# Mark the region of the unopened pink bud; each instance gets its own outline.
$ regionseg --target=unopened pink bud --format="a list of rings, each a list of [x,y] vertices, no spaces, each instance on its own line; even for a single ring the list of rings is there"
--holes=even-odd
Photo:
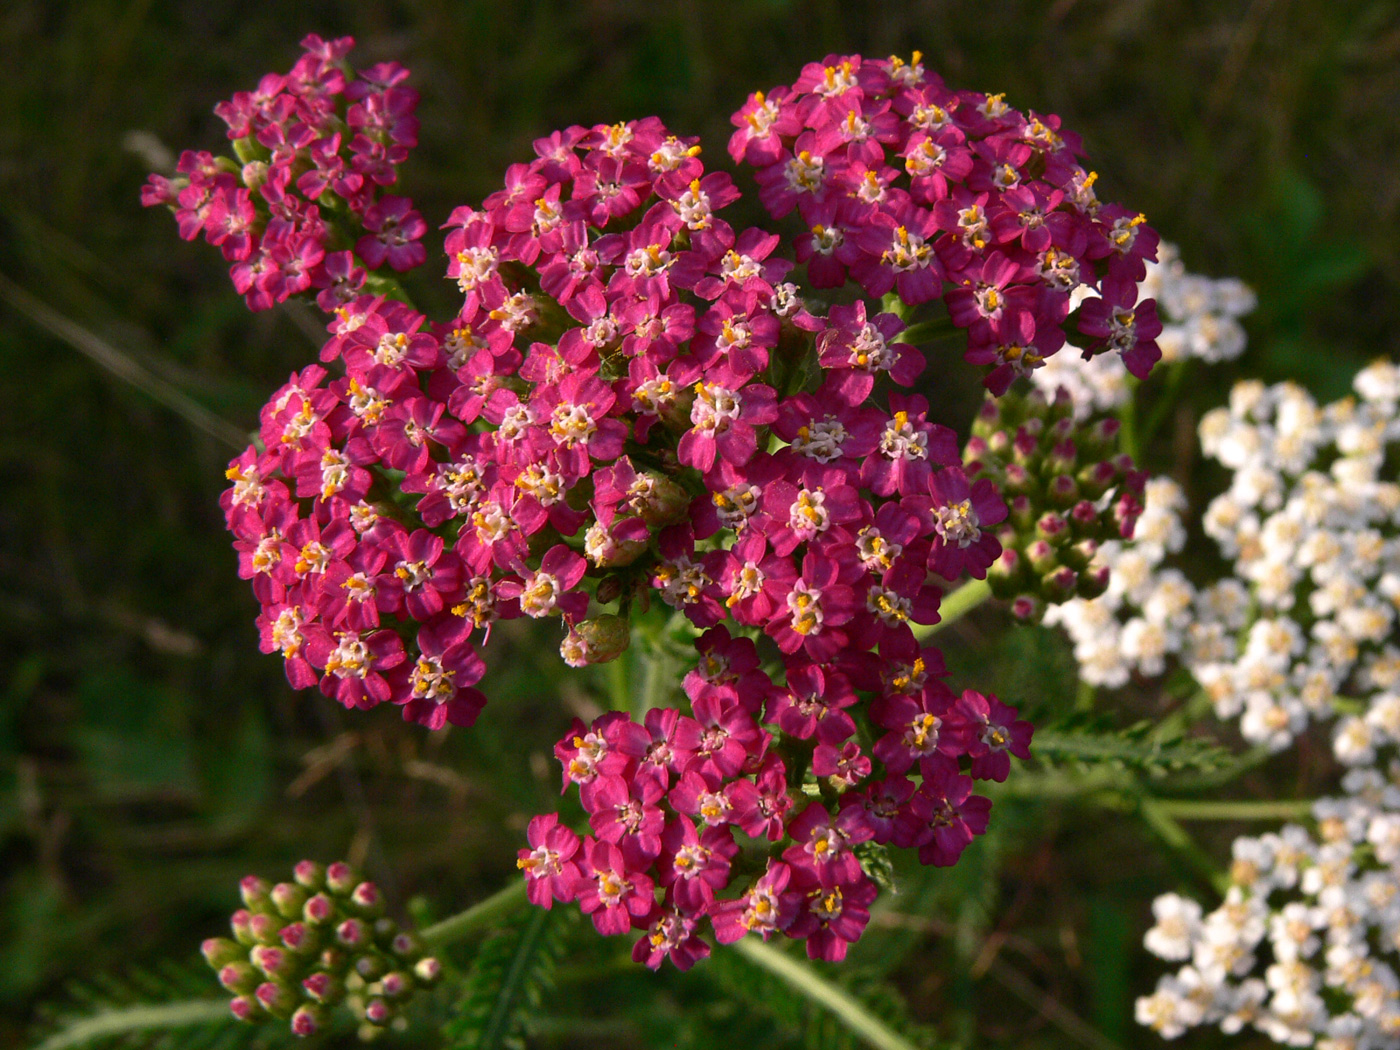
[[[225,989],[235,994],[243,994],[252,992],[259,982],[259,977],[252,967],[245,961],[230,963],[220,968],[218,975],[219,982]]]
[[[250,1022],[257,1020],[263,1012],[256,998],[249,994],[237,996],[230,1001],[230,1011],[235,1018],[241,1021]]]
[[[336,928],[336,938],[338,942],[348,948],[358,948],[368,943],[369,939],[369,929],[363,921],[359,919],[352,918],[345,921]]]
[[[280,939],[280,933],[283,923],[278,917],[270,914],[256,914],[251,917],[249,925],[253,938],[258,944],[269,945],[278,943]]]
[[[382,912],[384,905],[382,895],[374,883],[366,881],[358,884],[350,894],[350,902],[357,909],[363,913],[377,915]]]
[[[411,993],[413,989],[412,979],[405,973],[396,971],[386,974],[381,980],[381,985],[384,995],[393,999],[401,998]]]
[[[245,906],[255,912],[271,906],[269,895],[272,886],[265,880],[255,875],[250,875],[243,878],[240,882],[240,893]]]
[[[334,895],[348,895],[360,881],[359,877],[349,865],[343,862],[337,862],[330,865],[326,870],[326,880],[328,888]]]
[[[393,1009],[386,1000],[379,998],[371,998],[365,1006],[365,1020],[376,1027],[385,1025],[393,1018]]]
[[[302,912],[304,921],[313,925],[323,925],[331,921],[335,916],[335,906],[331,899],[323,893],[319,893],[306,901]]]
[[[414,975],[419,982],[428,986],[435,984],[442,976],[442,966],[439,960],[433,957],[425,957],[417,962],[414,967]]]
[[[294,1013],[290,1022],[291,1032],[300,1037],[308,1037],[316,1034],[322,1027],[324,1022],[320,1012],[316,1007],[309,1005],[301,1005]]]
[[[311,860],[303,860],[294,867],[294,878],[297,883],[309,891],[315,892],[321,889],[325,883],[325,867]]]
[[[227,938],[213,937],[202,942],[201,949],[202,954],[208,964],[215,969],[228,963],[246,959],[247,955],[246,948]]]
[[[339,1001],[344,995],[344,988],[342,982],[331,974],[323,972],[318,972],[311,975],[303,980],[302,985],[308,996],[320,1004],[333,1004]]]

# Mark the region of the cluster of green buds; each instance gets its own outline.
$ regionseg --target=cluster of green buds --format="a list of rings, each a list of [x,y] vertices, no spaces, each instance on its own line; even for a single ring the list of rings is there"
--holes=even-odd
[[[244,906],[231,916],[233,938],[215,937],[204,941],[201,952],[218,974],[219,982],[234,996],[230,1005],[233,1015],[248,1022],[275,1018],[288,1021],[294,1034],[310,1037],[325,1028],[328,1011],[345,1002],[361,1023],[361,1037],[371,1038],[393,1021],[413,993],[436,983],[442,970],[438,960],[425,954],[421,940],[384,915],[384,897],[373,883],[362,880],[349,865],[340,862],[325,866],[306,860],[295,866],[294,881],[271,884],[258,876],[248,876],[239,883]]]
[[[1092,598],[1101,595],[1108,586],[1108,568],[1092,564],[1102,542],[1129,537],[1142,510],[1146,474],[1135,469],[1131,457],[1119,451],[1119,421],[1109,417],[1077,422],[1068,392],[1059,387],[1053,401],[1037,390],[988,399],[979,411],[963,456],[969,478],[989,478],[998,486],[1010,512],[998,535],[1004,551],[987,573],[993,595],[1010,602],[1014,615],[1027,622],[1038,622],[1048,604],[1058,604],[1075,597]]]

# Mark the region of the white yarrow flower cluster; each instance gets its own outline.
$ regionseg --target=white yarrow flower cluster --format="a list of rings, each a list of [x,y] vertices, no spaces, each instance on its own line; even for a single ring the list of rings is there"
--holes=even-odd
[[[1400,608],[1400,488],[1385,460],[1400,453],[1400,367],[1379,361],[1357,375],[1355,397],[1322,406],[1296,384],[1237,383],[1226,406],[1207,413],[1200,426],[1202,450],[1233,472],[1229,489],[1210,503],[1202,525],[1232,565],[1231,575],[1199,588],[1166,562],[1184,544],[1183,495],[1173,482],[1161,478],[1148,484],[1145,510],[1132,541],[1105,545],[1098,557],[1111,568],[1111,588],[1099,599],[1069,601],[1046,617],[1068,629],[1086,682],[1109,687],[1122,686],[1131,674],[1160,675],[1169,657],[1178,656],[1210,697],[1220,718],[1237,719],[1246,740],[1276,750],[1285,749],[1312,720],[1328,720],[1342,712],[1332,741],[1337,758],[1352,767],[1372,764],[1380,746],[1400,743],[1400,650],[1395,641]]]
[[[1279,832],[1235,841],[1230,886],[1223,904],[1207,915],[1196,902],[1168,893],[1152,905],[1156,922],[1143,940],[1147,949],[1165,960],[1186,963],[1178,972],[1161,977],[1153,994],[1137,999],[1136,1019],[1170,1040],[1199,1025],[1215,1025],[1230,1035],[1250,1026],[1278,1043],[1322,1050],[1373,1050],[1400,1044],[1400,791],[1395,767],[1389,781],[1375,769],[1350,771],[1344,780],[1345,797],[1321,800],[1314,805],[1315,832],[1290,824]]]
[[[1147,264],[1147,274],[1139,286],[1139,301],[1154,297],[1163,329],[1157,340],[1165,364],[1193,357],[1214,364],[1238,357],[1246,347],[1246,335],[1238,318],[1254,310],[1257,301],[1252,289],[1236,278],[1214,279],[1187,272],[1175,245],[1160,244],[1157,262]],[[1129,376],[1120,355],[1100,354],[1085,362],[1071,353],[1056,353],[1031,374],[1033,382],[1050,397],[1060,385],[1069,390],[1080,419],[1094,412],[1112,411],[1129,399]],[[1091,294],[1087,291],[1076,290],[1076,307]]]

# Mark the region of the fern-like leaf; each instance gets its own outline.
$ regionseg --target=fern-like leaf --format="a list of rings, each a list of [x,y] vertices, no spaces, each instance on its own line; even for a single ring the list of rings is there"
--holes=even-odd
[[[1158,734],[1153,723],[1146,721],[1124,728],[1111,728],[1100,719],[1076,719],[1036,732],[1032,741],[1032,754],[1038,760],[1048,764],[1081,767],[1106,766],[1142,772],[1156,778],[1185,770],[1206,771],[1228,766],[1234,759],[1230,752],[1212,741],[1197,737]]]
[[[451,1050],[522,1050],[521,1031],[527,1013],[538,1008],[547,989],[552,985],[553,971],[564,950],[564,925],[554,912],[532,907],[529,912],[483,943],[465,982],[456,1016],[443,1027]]]

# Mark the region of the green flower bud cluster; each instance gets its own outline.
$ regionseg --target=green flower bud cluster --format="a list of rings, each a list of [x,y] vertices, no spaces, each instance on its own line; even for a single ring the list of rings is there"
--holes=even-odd
[[[1004,550],[987,574],[993,595],[1010,602],[1014,614],[1023,621],[1038,622],[1048,604],[1059,604],[1074,597],[1095,598],[1108,587],[1108,569],[1091,564],[1102,542],[1130,536],[1143,507],[1144,473],[1135,469],[1131,457],[1119,451],[1119,423],[1111,417],[1077,422],[1068,392],[1059,387],[1053,400],[1037,389],[1027,393],[1009,392],[998,399],[989,398],[980,409],[962,458],[970,479],[985,477],[996,483],[1009,510],[1007,519],[997,534]]]
[[[244,878],[239,885],[245,906],[231,916],[233,938],[215,937],[203,942],[202,953],[233,998],[229,1006],[236,1017],[252,1022],[272,1018],[288,1021],[294,1034],[308,1037],[324,1029],[329,1009],[345,1002],[362,1023],[361,1036],[370,1038],[392,1021],[415,991],[434,985],[440,977],[441,963],[425,953],[421,940],[384,915],[383,896],[373,883],[362,880],[348,864],[338,862],[325,867],[310,860],[296,864],[293,881],[271,884],[255,875]]]

